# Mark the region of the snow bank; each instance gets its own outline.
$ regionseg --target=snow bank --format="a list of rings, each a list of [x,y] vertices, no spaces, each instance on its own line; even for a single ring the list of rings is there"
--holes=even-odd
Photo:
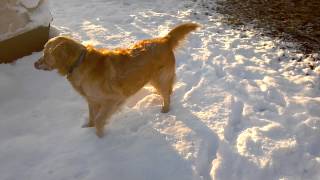
[[[316,71],[308,71],[309,76],[305,75],[308,60],[304,59],[300,62],[290,61],[290,57],[297,56],[291,50],[282,50],[282,44],[276,40],[261,36],[256,32],[240,29],[233,29],[221,23],[218,15],[208,16],[194,15],[193,11],[200,10],[192,1],[162,0],[153,2],[145,1],[87,1],[77,0],[63,1],[65,8],[61,6],[62,0],[52,1],[52,10],[55,18],[54,23],[61,34],[70,35],[87,43],[92,43],[102,47],[128,46],[136,40],[165,34],[169,28],[183,21],[197,21],[203,25],[202,29],[192,34],[184,46],[176,53],[177,65],[177,81],[172,99],[172,110],[167,114],[160,113],[160,100],[151,87],[146,87],[128,101],[126,107],[114,116],[111,124],[105,129],[107,133],[103,139],[97,139],[93,129],[80,129],[88,114],[86,104],[82,98],[77,95],[65,79],[55,73],[35,71],[33,64],[41,54],[37,53],[24,58],[15,65],[2,65],[0,71],[0,179],[114,179],[147,179],[178,179],[207,180],[211,179],[228,180],[268,180],[273,179],[294,180],[299,179],[318,180],[320,176],[320,118],[319,79]]]
[[[6,17],[15,22],[11,22],[12,23],[8,25],[8,29],[5,32],[0,34],[0,41],[5,40],[10,38],[21,34],[38,27],[41,26],[48,27],[51,21],[52,21],[52,17],[50,11],[47,0],[18,0],[14,3],[10,2],[7,2],[3,8],[12,10],[16,13],[15,17],[11,17],[10,15]],[[21,24],[16,29],[15,27],[16,25],[12,26],[15,23]]]

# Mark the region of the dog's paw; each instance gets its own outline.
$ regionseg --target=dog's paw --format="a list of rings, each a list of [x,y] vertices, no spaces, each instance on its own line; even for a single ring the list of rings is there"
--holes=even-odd
[[[88,122],[84,124],[80,127],[84,128],[87,128],[94,127],[94,123]]]
[[[170,109],[169,107],[162,107],[162,108],[161,112],[164,113],[168,113]]]
[[[101,138],[105,135],[104,134],[103,130],[97,130],[96,133],[97,137]]]

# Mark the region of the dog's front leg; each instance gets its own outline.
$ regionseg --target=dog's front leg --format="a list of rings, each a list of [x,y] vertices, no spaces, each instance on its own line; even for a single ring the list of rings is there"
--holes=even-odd
[[[108,122],[111,116],[119,107],[121,103],[120,101],[111,100],[106,103],[100,104],[99,110],[98,113],[95,118],[95,121],[96,135],[101,138],[104,134],[104,127]]]
[[[99,108],[99,104],[89,100],[87,100],[89,112],[89,115],[88,122],[81,127],[87,128],[85,127],[94,127],[95,125],[95,118],[98,112]]]

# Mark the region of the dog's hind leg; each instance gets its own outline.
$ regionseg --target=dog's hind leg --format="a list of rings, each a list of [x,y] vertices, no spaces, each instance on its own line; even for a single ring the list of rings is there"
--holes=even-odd
[[[158,93],[162,96],[163,100],[163,103],[161,112],[163,113],[167,113],[170,109],[170,97],[172,93],[173,89],[173,85],[175,80],[175,67],[173,66],[169,66],[164,68],[152,78],[150,82],[152,86],[153,86],[157,89]]]
[[[98,112],[95,118],[95,121],[96,135],[101,138],[104,134],[104,127],[109,121],[112,114],[117,111],[124,101],[120,100],[110,100],[101,104]]]

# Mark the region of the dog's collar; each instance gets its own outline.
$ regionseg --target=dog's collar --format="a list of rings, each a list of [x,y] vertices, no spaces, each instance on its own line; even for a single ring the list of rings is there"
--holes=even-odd
[[[77,68],[84,60],[86,55],[86,50],[83,50],[80,55],[76,62],[72,65],[68,72],[68,75],[72,74],[72,73],[76,67]]]

